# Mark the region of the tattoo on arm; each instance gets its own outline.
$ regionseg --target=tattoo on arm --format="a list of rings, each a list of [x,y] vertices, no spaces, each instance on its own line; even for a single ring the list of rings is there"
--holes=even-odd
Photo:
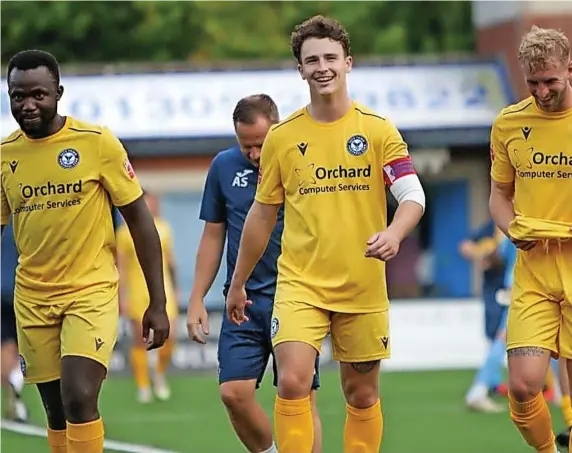
[[[531,356],[529,357],[540,357],[550,352],[548,350],[538,347],[520,347],[518,348],[511,349],[507,351],[508,357]]]
[[[361,374],[365,374],[370,372],[378,365],[379,361],[375,359],[375,361],[351,363],[352,368],[357,372]]]

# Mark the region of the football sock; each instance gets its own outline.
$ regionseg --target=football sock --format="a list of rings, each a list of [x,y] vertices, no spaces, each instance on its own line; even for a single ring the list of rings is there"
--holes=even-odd
[[[346,407],[346,418],[344,434],[344,453],[378,453],[381,445],[383,430],[383,420],[380,401],[379,400],[372,406],[365,409],[357,409],[348,405]]]
[[[278,449],[277,451],[276,446],[273,442],[269,449],[266,450],[260,453],[278,453]]]
[[[53,430],[48,427],[47,430],[47,438],[50,449],[50,453],[67,453],[67,441],[66,430]]]
[[[75,424],[67,423],[67,453],[103,453],[104,437],[104,426],[101,418],[94,421],[82,424]]]
[[[164,374],[169,367],[174,349],[174,342],[173,338],[169,338],[166,342],[162,347],[158,349],[158,359],[156,369],[157,374]]]
[[[552,430],[551,415],[547,404],[541,392],[531,400],[524,402],[517,402],[509,392],[509,402],[511,418],[523,437],[525,441],[539,453],[554,453],[555,449],[555,438]]]
[[[561,409],[566,425],[568,428],[572,427],[572,404],[571,399],[569,395],[563,395],[560,402]]]
[[[277,448],[280,453],[312,453],[314,438],[314,433],[311,401],[310,396],[302,399],[292,400],[285,400],[276,395],[274,411],[274,419]]]
[[[147,351],[143,348],[136,347],[131,349],[131,361],[135,382],[139,389],[145,388],[149,388],[150,384],[148,365]]]

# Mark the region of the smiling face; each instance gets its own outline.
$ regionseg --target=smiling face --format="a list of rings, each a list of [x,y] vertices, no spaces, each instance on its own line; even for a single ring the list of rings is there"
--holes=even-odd
[[[564,62],[554,57],[547,59],[544,65],[537,67],[530,64],[523,64],[523,71],[528,90],[535,100],[538,107],[547,112],[556,112],[566,108],[566,103],[571,95],[572,89],[570,86],[572,79],[572,61]]]
[[[306,80],[310,88],[311,94],[317,94],[321,96],[330,96],[335,93],[346,88],[346,75],[351,71],[352,65],[352,57],[345,54],[344,48],[341,43],[328,38],[307,38],[301,46],[300,61],[298,68],[303,80]]]
[[[40,137],[47,136],[52,122],[57,114],[57,105],[63,93],[63,87],[59,86],[54,77],[45,65],[33,69],[23,70],[16,68],[12,70],[9,76],[8,90],[12,115],[24,133],[32,137]]]

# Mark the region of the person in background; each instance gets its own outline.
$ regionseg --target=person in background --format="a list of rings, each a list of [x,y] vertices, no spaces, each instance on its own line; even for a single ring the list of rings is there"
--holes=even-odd
[[[12,224],[11,221],[2,234],[1,249],[1,340],[1,379],[2,387],[9,400],[6,406],[7,418],[26,423],[28,419],[28,410],[21,396],[24,385],[24,377],[21,370],[17,342],[16,323],[14,305],[15,274],[18,263],[18,252],[14,241]]]
[[[120,274],[120,312],[130,320],[134,334],[131,352],[131,364],[138,392],[138,402],[147,403],[153,399],[153,393],[158,400],[165,401],[171,397],[171,391],[166,378],[166,372],[170,364],[174,348],[176,335],[175,326],[178,313],[175,266],[173,255],[172,233],[169,225],[160,215],[159,202],[158,197],[148,191],[144,191],[144,199],[153,217],[159,236],[163,255],[165,288],[167,299],[167,311],[171,324],[171,333],[170,338],[158,352],[158,358],[153,379],[153,392],[151,392],[148,358],[148,354],[145,343],[141,341],[141,321],[146,308],[149,303],[149,296],[143,273],[137,257],[136,250],[127,225],[123,223],[117,229],[116,235],[117,249],[117,261]]]
[[[490,344],[494,342],[499,330],[506,307],[501,306],[496,299],[496,292],[503,287],[505,267],[496,252],[502,235],[495,226],[493,220],[489,220],[480,226],[465,240],[461,244],[459,249],[461,254],[464,258],[473,262],[482,273],[482,296],[484,304],[484,317],[485,335]],[[466,397],[467,405],[474,410],[489,412],[496,412],[501,409],[495,402],[488,397],[489,390],[495,391],[507,386],[501,386],[502,380],[501,376],[502,362],[495,368],[488,369],[486,375],[488,380],[487,388],[477,387],[473,384]],[[484,363],[481,370],[485,367]],[[481,378],[477,377],[478,382]]]

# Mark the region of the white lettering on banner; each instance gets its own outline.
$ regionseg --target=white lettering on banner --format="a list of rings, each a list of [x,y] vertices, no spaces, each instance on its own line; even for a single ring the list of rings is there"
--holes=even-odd
[[[226,136],[235,134],[230,119],[236,102],[242,97],[257,92],[269,94],[277,103],[283,118],[309,102],[308,88],[293,68],[292,70],[214,72],[87,76],[63,78],[65,93],[60,104],[60,112],[90,122],[107,125],[122,139]],[[402,130],[463,127],[488,127],[502,107],[510,101],[500,64],[492,63],[470,63],[379,67],[359,67],[354,69],[348,78],[352,97],[382,115],[387,114]],[[2,134],[6,135],[17,126],[10,113],[6,81],[3,77],[1,91]]]
[[[438,300],[423,301],[416,300],[393,303],[390,309],[390,337],[392,357],[383,363],[383,369],[389,371],[456,369],[467,369],[476,368],[481,365],[487,348],[484,336],[482,302],[475,300],[460,300],[456,301]],[[216,370],[218,365],[217,360],[217,349],[218,335],[224,314],[222,311],[210,310],[209,322],[211,329],[206,345],[199,345],[189,340],[187,334],[185,314],[178,317],[177,324],[178,340],[173,359],[173,369],[181,371],[198,370]],[[122,324],[118,336],[118,342],[110,367],[110,372],[128,373],[129,330],[127,324]],[[328,338],[322,346],[321,365],[326,366],[332,362],[331,344]]]

